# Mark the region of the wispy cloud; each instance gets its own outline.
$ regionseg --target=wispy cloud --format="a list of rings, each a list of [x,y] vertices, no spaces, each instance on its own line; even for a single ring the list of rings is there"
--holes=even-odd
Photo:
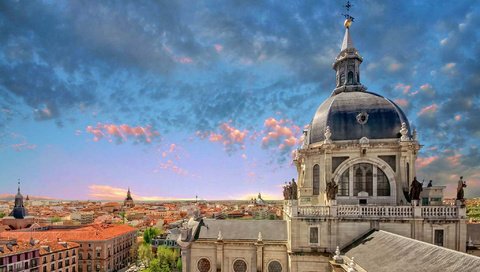
[[[86,132],[94,135],[93,141],[97,142],[104,138],[106,138],[110,143],[114,140],[118,143],[122,143],[127,141],[127,140],[131,139],[135,142],[140,142],[149,144],[154,139],[158,138],[160,135],[160,133],[156,131],[150,126],[138,126],[134,127],[124,124],[120,125],[112,124],[102,124],[100,123],[95,126],[86,126]]]

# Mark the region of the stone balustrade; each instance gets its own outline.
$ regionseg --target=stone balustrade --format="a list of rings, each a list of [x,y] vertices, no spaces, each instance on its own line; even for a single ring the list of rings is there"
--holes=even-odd
[[[285,203],[284,211],[287,215],[295,217],[322,217],[345,218],[408,218],[445,219],[450,219],[465,218],[465,209],[457,206],[403,206],[363,205],[348,205],[316,206],[298,206],[296,202],[292,203]]]

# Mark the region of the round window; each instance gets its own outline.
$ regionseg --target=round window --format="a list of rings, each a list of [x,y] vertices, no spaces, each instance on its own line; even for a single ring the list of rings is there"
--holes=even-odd
[[[209,260],[205,258],[202,258],[198,261],[197,266],[198,270],[201,272],[209,272],[210,270],[210,262]]]
[[[282,267],[280,263],[277,261],[273,261],[269,263],[268,268],[268,272],[280,272],[282,271]]]
[[[247,270],[247,265],[245,261],[241,260],[236,260],[233,265],[234,272],[246,272]]]

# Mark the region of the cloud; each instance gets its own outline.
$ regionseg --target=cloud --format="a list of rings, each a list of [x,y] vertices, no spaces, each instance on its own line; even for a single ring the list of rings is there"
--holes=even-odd
[[[439,157],[437,156],[432,156],[430,157],[418,157],[416,161],[416,167],[420,169],[428,166],[439,159]]]
[[[93,141],[97,142],[104,138],[111,142],[114,139],[117,143],[121,143],[125,142],[130,139],[133,139],[134,142],[140,142],[148,144],[152,142],[152,140],[156,139],[161,135],[150,126],[138,126],[134,127],[124,124],[120,125],[110,124],[104,124],[98,123],[95,127],[91,126],[86,126],[86,132],[94,135]]]
[[[408,107],[409,103],[408,104],[408,100],[404,99],[394,99],[394,101],[395,103],[403,108],[404,108]]]
[[[437,104],[433,104],[422,108],[419,112],[418,114],[419,116],[424,115],[431,114],[435,114],[438,108]]]
[[[175,164],[173,160],[170,159],[165,162],[161,162],[159,165],[159,168],[154,170],[155,173],[157,173],[161,170],[164,170],[171,171],[176,174],[183,176],[190,176],[190,174],[187,170],[182,168]]]
[[[89,192],[89,197],[100,200],[105,200],[120,201],[125,199],[127,194],[127,189],[123,188],[116,187],[108,185],[103,185],[93,184],[88,186]],[[173,198],[158,196],[147,196],[139,195],[135,194],[134,189],[133,191],[131,187],[131,193],[134,200],[141,201],[145,201],[166,200]]]
[[[287,119],[277,119],[273,117],[270,117],[264,120],[264,129],[262,132],[263,136],[261,142],[262,147],[266,149],[274,148],[274,151],[279,153],[278,158],[279,161],[284,161],[288,159],[290,154],[294,148],[300,144],[302,140],[301,131],[300,127],[294,124],[291,120]]]
[[[219,125],[217,132],[210,131],[202,132],[198,130],[196,134],[201,138],[207,138],[211,142],[217,142],[222,143],[224,147],[227,152],[231,152],[238,149],[245,149],[245,141],[249,132],[248,130],[242,130],[237,128],[233,126],[231,121],[227,122],[224,122]]]
[[[395,89],[401,90],[403,94],[409,94],[409,93],[411,89],[411,85],[405,85],[402,83],[398,83],[395,87]]]

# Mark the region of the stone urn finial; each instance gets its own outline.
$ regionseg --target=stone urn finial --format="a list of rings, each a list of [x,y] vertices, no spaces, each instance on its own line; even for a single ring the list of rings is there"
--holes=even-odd
[[[417,131],[418,130],[414,129],[412,135],[412,137],[414,141],[418,141],[418,138]]]
[[[354,262],[354,258],[353,256],[348,264],[348,268],[347,272],[357,272],[356,265],[355,260]]]
[[[333,258],[335,262],[335,263],[339,263],[339,264],[343,263],[343,259],[340,255],[341,252],[340,251],[339,246],[337,246],[335,252],[335,254]]]
[[[257,240],[258,242],[262,242],[263,240],[262,234],[260,231],[258,234],[258,239]]]
[[[401,126],[401,128],[399,132],[400,132],[401,136],[400,141],[408,141],[409,139],[408,135],[408,131],[407,126],[405,122],[403,122]]]
[[[221,231],[219,231],[217,238],[218,242],[219,241],[223,240],[223,236]]]
[[[328,144],[332,142],[331,137],[332,134],[328,125],[325,130],[324,137],[325,135],[325,138],[324,143]]]

